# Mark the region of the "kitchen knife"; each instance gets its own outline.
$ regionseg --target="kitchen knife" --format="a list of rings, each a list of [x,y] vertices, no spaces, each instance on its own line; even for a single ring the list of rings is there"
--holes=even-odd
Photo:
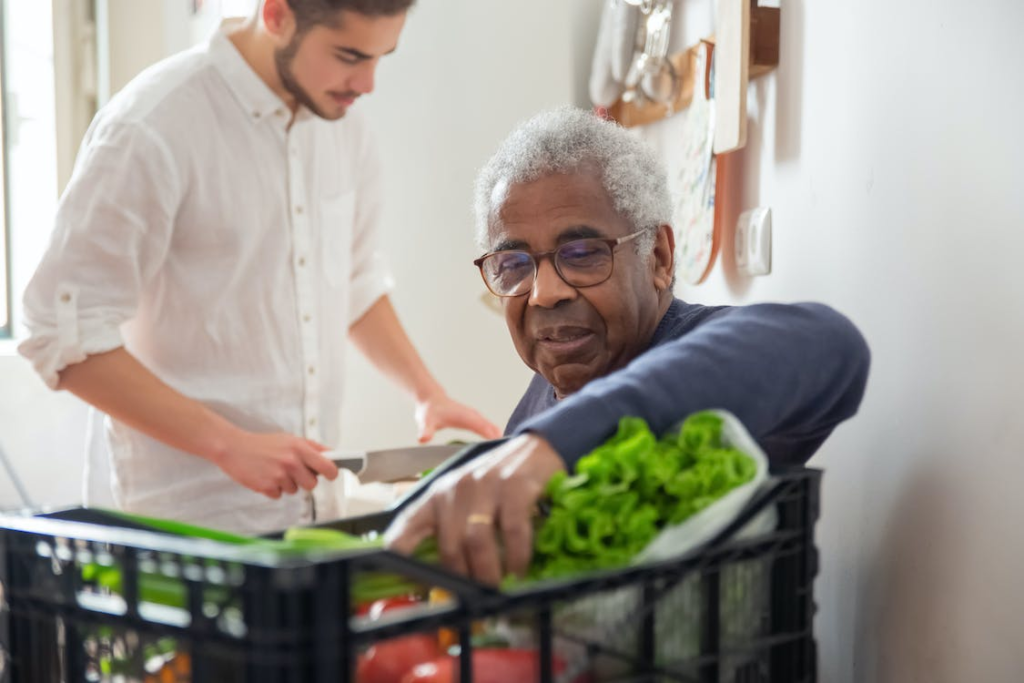
[[[322,454],[340,468],[348,469],[356,474],[362,483],[375,482],[389,482],[414,478],[425,470],[435,468],[460,451],[466,448],[467,444],[418,446],[372,451],[327,451]]]

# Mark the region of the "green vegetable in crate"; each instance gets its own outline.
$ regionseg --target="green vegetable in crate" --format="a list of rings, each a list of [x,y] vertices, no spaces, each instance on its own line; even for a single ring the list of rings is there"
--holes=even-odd
[[[368,539],[331,529],[305,528],[290,528],[281,540],[242,536],[175,521],[129,514],[115,511],[107,511],[112,515],[170,534],[214,541],[249,548],[256,552],[270,552],[282,555],[302,554],[312,551],[329,551],[382,548],[383,541],[379,538]],[[139,571],[138,591],[141,602],[153,603],[181,609],[187,606],[187,585],[180,576],[169,576],[159,573]],[[352,599],[356,605],[373,602],[378,599],[408,594],[421,588],[403,577],[384,573],[366,573],[354,578],[352,589]],[[82,578],[85,583],[98,586],[117,594],[123,595],[122,567],[90,563],[82,566]],[[226,605],[234,594],[226,586],[210,585],[204,591],[204,600],[219,605]],[[427,539],[417,551],[417,557],[427,562],[437,562],[437,549],[432,539]]]
[[[710,412],[700,412],[687,418],[679,430],[658,439],[641,418],[622,418],[616,435],[578,461],[575,474],[557,473],[549,482],[544,496],[548,514],[537,529],[529,578],[554,578],[591,570],[627,565],[666,526],[681,523],[756,476],[756,464],[751,457],[722,443],[722,418]]]

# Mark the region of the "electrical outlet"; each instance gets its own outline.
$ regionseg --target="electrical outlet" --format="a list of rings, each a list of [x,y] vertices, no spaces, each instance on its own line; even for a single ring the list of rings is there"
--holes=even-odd
[[[761,207],[742,213],[737,222],[734,241],[736,265],[739,272],[752,276],[768,275],[771,271],[771,240],[772,222],[771,209],[767,207]]]

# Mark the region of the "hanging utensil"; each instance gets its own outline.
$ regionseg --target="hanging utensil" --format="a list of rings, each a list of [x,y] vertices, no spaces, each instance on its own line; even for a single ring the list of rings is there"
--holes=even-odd
[[[671,34],[673,8],[671,0],[621,0],[638,7],[642,16],[637,29],[634,57],[624,83],[626,90],[622,98],[625,102],[650,101],[661,104],[669,104],[676,98],[679,86],[679,76],[667,55]]]

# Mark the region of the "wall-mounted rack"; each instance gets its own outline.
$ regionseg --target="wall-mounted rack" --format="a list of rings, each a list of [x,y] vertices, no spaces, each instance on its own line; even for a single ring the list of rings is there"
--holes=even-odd
[[[749,80],[768,73],[778,65],[780,40],[780,7],[761,7],[756,0],[717,0],[716,34],[700,41],[714,44],[715,64],[713,81],[704,84],[715,100],[715,153],[720,154],[744,147],[746,140],[746,93]],[[660,102],[645,95],[642,88],[627,89],[607,111],[609,117],[628,127],[652,123],[685,109],[692,100],[695,85],[694,58],[697,45],[662,58],[666,63],[665,70],[674,81],[669,97]],[[638,53],[648,49],[652,42],[646,35],[649,23],[641,20],[638,24],[636,45]],[[657,9],[657,2],[640,7],[640,12]],[[639,54],[635,62],[644,59]]]

